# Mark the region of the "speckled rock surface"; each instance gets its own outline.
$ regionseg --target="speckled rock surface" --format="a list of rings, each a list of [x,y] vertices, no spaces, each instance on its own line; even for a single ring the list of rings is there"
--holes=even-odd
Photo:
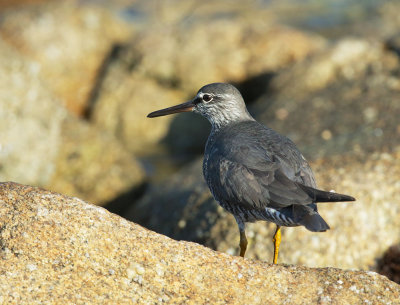
[[[30,59],[36,61],[40,68],[40,73],[50,90],[65,104],[68,109],[76,114],[80,115],[86,107],[98,73],[103,61],[108,55],[113,45],[127,38],[133,31],[122,19],[117,17],[113,12],[100,5],[93,3],[71,0],[73,1],[52,1],[40,4],[20,6],[4,11],[1,15],[0,32],[5,40],[23,53]]]
[[[219,253],[193,243],[175,241],[140,227],[102,209],[79,200],[28,186],[3,182],[0,186],[0,241],[2,246],[0,252],[0,302],[8,304],[40,304],[47,303],[102,304],[106,303],[119,304],[263,304],[268,300],[268,304],[400,304],[400,286],[373,272],[348,271],[332,268],[315,269],[295,266],[272,265]]]
[[[139,186],[144,180],[144,172],[139,164],[132,155],[128,154],[113,136],[102,133],[89,124],[74,117],[67,111],[48,89],[39,72],[40,68],[38,64],[28,60],[0,39],[0,181],[14,180],[19,182],[46,187],[71,195],[75,195],[98,204],[104,203],[131,189]]]
[[[343,268],[374,269],[376,259],[380,257],[388,247],[400,241],[400,202],[398,196],[400,192],[400,169],[399,165],[400,147],[393,153],[377,153],[369,155],[338,156],[316,161],[311,164],[316,174],[317,183],[320,188],[350,194],[358,199],[353,203],[333,203],[319,204],[320,213],[332,228],[324,233],[312,233],[301,227],[283,229],[280,257],[280,262],[317,267],[333,266]],[[217,250],[231,254],[237,254],[239,237],[237,225],[233,217],[216,204],[211,196],[202,176],[201,160],[198,160],[175,175],[151,187],[141,201],[126,216],[151,229],[174,238],[199,242]],[[246,253],[247,257],[260,259],[270,263],[273,250],[272,241],[275,225],[263,221],[247,226],[247,233],[250,244]]]

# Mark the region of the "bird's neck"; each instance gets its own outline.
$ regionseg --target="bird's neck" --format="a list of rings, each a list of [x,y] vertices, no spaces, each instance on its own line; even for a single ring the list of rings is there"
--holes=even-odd
[[[208,118],[212,126],[212,131],[215,132],[224,127],[244,121],[254,121],[254,118],[246,111],[244,112],[233,112],[235,111],[227,112],[229,111],[224,112],[222,111],[215,115],[214,114],[212,118]]]

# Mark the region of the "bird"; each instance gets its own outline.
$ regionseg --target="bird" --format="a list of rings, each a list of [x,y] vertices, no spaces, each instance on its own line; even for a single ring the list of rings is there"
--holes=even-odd
[[[239,246],[239,255],[244,258],[248,243],[245,231],[246,224],[258,221],[268,221],[277,225],[273,239],[274,252],[273,257],[273,264],[277,264],[281,239],[281,226],[290,227],[302,226],[313,232],[323,232],[331,228],[318,213],[317,202],[344,202],[355,201],[354,197],[329,191],[324,191],[317,188],[315,178],[309,163],[291,140],[268,127],[256,121],[247,110],[243,97],[237,88],[228,83],[212,83],[202,87],[193,99],[178,105],[152,112],[147,117],[152,118],[182,112],[192,112],[197,113],[208,119],[212,127],[205,147],[203,165],[203,174],[206,182],[214,198],[222,207],[233,215],[238,225],[240,237]]]

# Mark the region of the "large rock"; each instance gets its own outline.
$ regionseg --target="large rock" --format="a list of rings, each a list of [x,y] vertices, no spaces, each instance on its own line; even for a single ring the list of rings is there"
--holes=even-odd
[[[0,39],[0,138],[1,144],[0,165],[0,181],[11,180],[32,184],[46,185],[50,181],[55,168],[55,163],[61,143],[60,135],[62,122],[68,113],[59,105],[58,101],[44,85],[39,76],[40,66],[36,63],[27,61],[20,57],[15,49],[11,48]]]
[[[326,43],[322,37],[277,24],[272,12],[264,6],[251,3],[241,2],[233,3],[229,6],[215,3],[204,3],[195,10],[181,9],[166,3],[161,4],[160,10],[178,12],[177,16],[170,18],[162,15],[157,17],[154,23],[134,39],[131,47],[136,71],[159,81],[181,87],[187,92],[192,92],[206,83],[225,80],[240,82],[251,76],[255,76],[266,71],[274,71],[304,58],[308,55],[322,48]],[[164,26],[163,19],[167,22],[169,27]]]
[[[168,3],[160,3],[160,11],[178,11],[181,15],[173,17],[157,16],[157,20],[132,39],[128,45],[121,48],[116,57],[109,65],[105,77],[98,88],[97,95],[90,118],[99,126],[110,131],[125,144],[130,151],[143,152],[163,140],[173,152],[188,153],[199,152],[209,129],[205,122],[191,116],[181,118],[176,120],[171,116],[154,121],[146,118],[148,112],[182,102],[194,95],[200,87],[208,83],[227,80],[238,82],[267,71],[274,71],[300,60],[323,47],[326,43],[321,37],[275,24],[270,20],[268,10],[256,9],[250,5],[234,5],[230,8],[204,3],[199,10],[195,10],[189,21],[185,20],[186,11],[178,4],[172,6]],[[190,125],[193,133],[186,132],[182,135],[182,125]],[[245,18],[243,12],[252,13],[254,18]],[[162,21],[167,18],[168,28]],[[204,12],[210,11],[212,5],[212,15]]]
[[[140,227],[102,209],[79,200],[28,186],[4,182],[0,186],[0,255],[2,262],[0,269],[0,303],[35,304],[49,303],[134,304],[153,304],[157,303],[180,304],[266,304],[372,304],[400,304],[400,286],[373,272],[349,271],[332,268],[314,269],[302,267],[268,264],[218,253],[194,243],[178,242]]]
[[[328,190],[334,189],[338,192],[349,194],[357,198],[355,203],[319,203],[320,213],[332,228],[325,233],[312,233],[301,227],[283,229],[283,233],[280,256],[280,262],[318,267],[331,266],[346,268],[374,269],[376,259],[382,256],[383,252],[391,245],[400,242],[400,214],[398,194],[400,193],[400,169],[399,165],[400,145],[394,153],[378,153],[370,155],[338,156],[318,161],[311,164],[315,171],[317,182],[320,188]],[[237,255],[239,239],[238,229],[233,217],[222,209],[212,198],[201,174],[201,159],[174,175],[150,187],[143,199],[126,216],[151,229],[174,238],[198,242],[216,250]],[[263,221],[247,226],[247,234],[250,241],[246,256],[271,262],[273,249],[272,241],[275,225]]]
[[[109,131],[119,139],[129,151],[140,153],[151,152],[155,150],[155,146],[168,132],[168,124],[171,120],[172,116],[163,117],[156,121],[147,118],[147,114],[158,109],[165,108],[169,105],[181,103],[185,99],[183,94],[178,91],[161,86],[157,82],[150,79],[138,76],[132,75],[119,65],[115,63],[110,69],[104,80],[103,84],[94,108],[92,117],[95,125],[101,129]]]
[[[44,185],[46,187],[56,191],[79,197],[97,204],[102,205],[115,201],[114,204],[119,204],[124,205],[126,199],[130,203],[138,196],[139,190],[145,181],[145,172],[137,159],[124,149],[120,142],[116,140],[114,136],[98,130],[93,126],[74,117],[70,116],[64,120],[60,126],[62,131],[60,135],[62,141],[55,162],[55,168],[53,174],[49,183]]]
[[[271,81],[267,78],[269,89],[256,103],[251,109],[257,119],[276,130],[288,136],[296,142],[306,157],[313,158],[336,154],[346,153],[350,151],[367,152],[390,150],[400,144],[400,126],[398,118],[400,114],[400,104],[398,98],[400,91],[400,61],[396,53],[385,49],[383,43],[377,41],[371,42],[360,39],[344,39],[336,43],[329,48],[286,70],[281,73]]]
[[[137,187],[143,182],[144,173],[137,161],[128,153],[123,148],[113,136],[100,132],[86,122],[80,120],[70,115],[50,91],[42,80],[39,72],[40,68],[38,64],[24,59],[16,50],[0,40],[0,118],[0,181],[12,180],[46,187],[72,195],[79,196],[85,199],[101,204],[111,200],[123,193],[128,192]]]
[[[0,32],[3,38],[32,60],[36,61],[40,68],[40,73],[50,90],[75,114],[81,115],[86,107],[100,69],[106,60],[113,45],[126,39],[132,32],[132,28],[114,12],[101,5],[90,4],[79,1],[52,1],[41,4],[20,6],[2,12],[1,17]]]

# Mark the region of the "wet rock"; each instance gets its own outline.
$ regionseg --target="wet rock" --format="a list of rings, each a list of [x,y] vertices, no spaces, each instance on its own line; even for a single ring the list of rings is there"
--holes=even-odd
[[[32,60],[36,61],[39,66],[41,76],[51,91],[64,102],[67,108],[76,114],[81,115],[86,107],[98,72],[112,45],[124,40],[132,33],[132,29],[111,11],[100,5],[87,4],[77,1],[51,1],[46,3],[33,5],[17,6],[13,9],[5,10],[1,15],[0,33],[4,39]]]
[[[400,64],[399,59],[394,52],[387,51],[382,43],[355,39],[346,39],[340,41],[331,47],[290,68],[276,76],[273,80],[268,82],[269,90],[252,107],[252,113],[262,122],[274,129],[288,136],[297,143],[301,151],[309,158],[323,157],[329,155],[345,153],[350,151],[367,152],[390,150],[400,144],[400,126],[397,119],[400,115],[400,105],[397,101],[400,90]]]
[[[400,286],[373,272],[348,271],[332,268],[315,269],[302,267],[268,264],[222,254],[193,243],[175,241],[140,227],[102,209],[79,200],[28,186],[4,182],[0,186],[0,233],[2,266],[3,270],[0,274],[1,302],[27,304],[52,302],[61,303],[79,303],[89,301],[94,304],[107,303],[121,304],[125,303],[146,304],[150,303],[189,304],[265,304],[265,299],[270,304],[292,303],[297,304],[358,304],[362,303],[381,304],[395,304],[400,297]]]
[[[352,268],[369,269],[375,267],[375,261],[391,245],[400,241],[400,216],[399,201],[396,194],[400,193],[400,170],[398,163],[400,156],[400,145],[394,153],[377,153],[369,155],[336,156],[320,160],[310,164],[315,172],[318,185],[322,189],[335,191],[355,196],[358,201],[351,203],[319,203],[319,212],[332,228],[324,233],[312,233],[301,227],[283,229],[280,257],[281,262],[311,266],[315,267],[332,266],[344,268]],[[231,254],[237,254],[239,238],[238,229],[234,218],[214,202],[203,179],[201,169],[201,160],[197,160],[192,165],[181,170],[178,174],[150,187],[144,197],[126,216],[151,229],[174,238],[199,242],[213,249]],[[247,225],[249,246],[245,256],[271,262],[273,249],[272,241],[275,225],[264,222]]]
[[[124,150],[115,138],[98,131],[92,126],[70,115],[50,91],[42,80],[39,72],[40,68],[38,64],[27,60],[18,54],[16,50],[0,40],[0,113],[0,181],[6,181],[11,180],[43,186],[74,195],[102,204],[118,196],[123,193],[139,186],[144,181],[144,174],[142,168],[134,158]]]

